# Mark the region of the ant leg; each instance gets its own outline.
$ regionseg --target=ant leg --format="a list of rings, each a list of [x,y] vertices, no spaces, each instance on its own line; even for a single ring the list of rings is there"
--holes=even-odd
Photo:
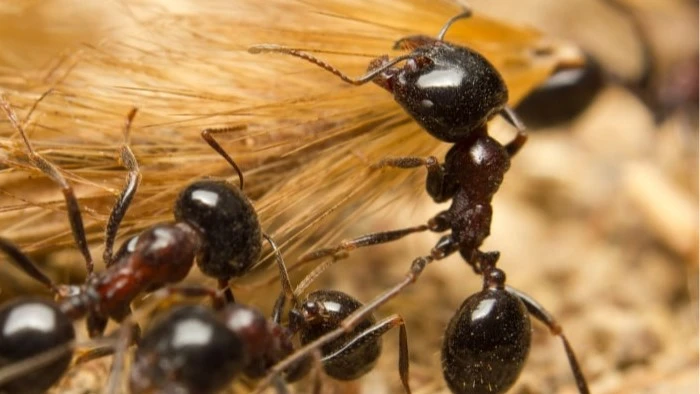
[[[130,330],[126,327],[122,326],[119,330],[119,335],[114,358],[110,369],[110,373],[105,392],[107,394],[115,394],[122,391],[122,374],[125,369],[127,349],[131,344],[138,341],[133,339],[134,329]],[[140,331],[139,329],[138,334],[140,339]]]
[[[78,365],[86,363],[93,360],[112,355],[116,353],[118,354],[120,350],[120,346],[101,346],[88,350],[76,357],[75,364]],[[126,343],[126,347],[137,344],[141,337],[141,330],[138,324],[134,323],[128,323],[130,326],[130,334],[128,334],[128,342]],[[110,335],[110,338],[119,333],[119,331],[113,335]]]
[[[561,327],[552,315],[547,311],[538,302],[528,295],[512,287],[506,286],[506,290],[510,293],[518,297],[524,304],[530,314],[549,328],[552,334],[560,337],[563,343],[578,389],[581,394],[589,394],[588,386],[580,365],[577,360],[573,349],[565,336]]]
[[[171,286],[160,289],[152,293],[153,297],[160,299],[169,297],[173,295],[180,295],[188,298],[203,297],[208,297],[212,302],[213,307],[216,311],[222,309],[227,303],[226,294],[222,295],[220,291],[208,287],[197,285],[180,285],[176,286]]]
[[[212,135],[243,130],[247,127],[244,125],[241,126],[237,126],[222,128],[208,128],[201,131],[201,136],[209,145],[213,149],[231,165],[237,173],[239,178],[239,187],[242,192],[244,185],[244,180],[242,172],[234,160],[230,157]]]
[[[225,279],[219,279],[218,282],[218,290],[223,291],[224,297],[226,303],[235,303],[235,298],[230,288],[229,283],[228,284],[229,279]]]
[[[367,234],[356,238],[342,241],[337,246],[325,248],[310,252],[301,256],[294,268],[297,269],[306,263],[325,257],[332,256],[334,259],[332,263],[342,259],[347,258],[349,252],[358,248],[392,242],[414,233],[426,231],[438,232],[443,232],[449,229],[449,222],[446,211],[443,211],[431,218],[426,225],[420,225],[412,227],[390,231]],[[297,289],[304,287],[300,285]],[[326,269],[324,267],[321,271]]]
[[[342,358],[344,354],[364,345],[368,342],[373,342],[377,338],[385,334],[391,329],[398,326],[399,328],[399,361],[398,366],[400,378],[405,391],[407,394],[411,393],[409,382],[408,342],[404,319],[400,315],[395,314],[375,324],[359,334],[335,352],[322,358],[323,363],[333,362],[336,358]]]
[[[73,237],[85,261],[88,276],[93,273],[94,264],[89,250],[79,204],[72,188],[60,172],[56,166],[55,166],[34,150],[27,136],[25,131],[18,118],[16,113],[9,103],[4,95],[0,95],[0,104],[11,124],[20,134],[27,150],[27,155],[30,162],[39,170],[47,176],[60,187],[65,199],[69,221],[71,225]]]
[[[433,156],[429,156],[425,158],[409,156],[404,157],[385,158],[372,165],[370,169],[380,169],[386,167],[391,167],[403,169],[410,169],[425,166],[428,172],[426,182],[426,190],[435,202],[444,202],[452,198],[457,190],[457,185],[453,177],[448,174],[443,165],[439,163],[437,158]]]
[[[282,290],[284,294],[292,300],[294,305],[298,305],[299,302],[296,296],[290,280],[287,268],[282,255],[278,248],[278,247],[274,240],[267,234],[263,232],[263,236],[268,242],[271,246],[275,254],[278,267]]]
[[[386,167],[391,167],[405,169],[410,169],[425,166],[429,173],[433,173],[444,172],[435,156],[429,156],[425,158],[412,156],[406,156],[404,157],[395,157],[385,158],[376,163],[371,165],[371,169],[376,170]]]
[[[133,119],[137,112],[137,108],[133,108],[128,114],[124,126],[124,142],[119,151],[121,162],[128,171],[127,181],[114,206],[110,214],[105,233],[105,242],[103,256],[103,260],[107,268],[114,263],[112,254],[115,239],[120,225],[135,195],[141,179],[141,176],[137,160],[129,146],[129,135],[131,126]]]
[[[337,76],[345,82],[354,85],[362,85],[371,81],[378,76],[398,63],[417,57],[411,54],[397,57],[391,60],[381,61],[381,66],[371,69],[363,76],[356,78],[351,78],[330,64],[306,52],[274,44],[261,44],[249,47],[248,52],[252,54],[267,53],[272,52],[285,54],[300,58],[316,65]]]
[[[330,256],[342,258],[346,255],[343,254],[359,248],[392,242],[414,233],[430,230],[429,225],[420,225],[418,226],[396,230],[367,234],[356,238],[341,241],[337,246],[319,249],[302,255],[298,261],[297,265]]]
[[[515,155],[522,147],[526,142],[528,138],[525,125],[512,108],[506,106],[500,111],[500,115],[511,125],[516,128],[517,132],[516,137],[512,141],[505,145],[506,150],[511,157]]]
[[[56,284],[40,270],[36,264],[15,245],[7,239],[0,238],[0,250],[1,250],[10,257],[15,266],[22,270],[26,274],[33,279],[39,282],[51,290],[55,295],[60,294],[60,291]]]
[[[93,312],[88,312],[86,320],[88,334],[90,338],[94,338],[102,336],[105,330],[109,320],[105,317],[97,314]],[[70,312],[65,314],[70,315]]]
[[[403,280],[368,303],[354,312],[340,323],[339,327],[327,333],[301,348],[271,368],[268,374],[258,385],[253,393],[260,394],[272,381],[275,376],[326,344],[353,330],[363,320],[379,307],[392,299],[406,288],[414,283],[428,264],[434,261],[443,259],[458,250],[458,245],[449,235],[441,238],[432,250],[430,255],[417,258],[412,262],[410,269]]]

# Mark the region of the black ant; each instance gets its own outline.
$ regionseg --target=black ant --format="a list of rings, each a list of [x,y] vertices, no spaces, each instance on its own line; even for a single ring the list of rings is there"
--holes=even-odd
[[[0,312],[0,322],[4,322],[3,330],[8,330],[20,312],[28,309],[58,312],[53,331],[36,333],[37,346],[23,347],[20,341],[8,343],[6,348],[1,348],[0,360],[16,361],[34,356],[39,350],[62,346],[74,338],[74,332],[68,333],[63,328],[71,325],[74,320],[86,317],[87,330],[91,338],[103,335],[109,318],[120,323],[131,313],[130,303],[139,295],[184,280],[195,261],[204,273],[219,280],[219,286],[228,288],[227,283],[230,278],[242,275],[259,260],[263,236],[272,244],[272,238],[262,232],[254,208],[242,191],[243,175],[238,167],[213,138],[211,134],[231,129],[204,129],[201,134],[208,144],[226,159],[239,174],[240,187],[235,187],[223,181],[201,180],[188,185],[179,195],[174,210],[176,222],[156,224],[125,243],[115,255],[111,256],[111,249],[120,223],[136,191],[140,177],[137,161],[128,145],[130,127],[137,109],[129,111],[124,128],[125,142],[120,151],[122,161],[129,171],[128,181],[111,212],[106,231],[105,254],[106,269],[99,273],[92,272],[94,266],[88,246],[79,205],[72,188],[59,169],[34,150],[15,112],[3,95],[0,104],[10,122],[22,137],[30,163],[54,181],[63,191],[73,236],[85,260],[87,276],[82,286],[58,286],[40,270],[36,264],[10,241],[0,238],[0,249],[9,256],[11,261],[25,273],[50,289],[58,299],[56,305],[48,301],[19,301],[3,306]],[[17,379],[25,384],[47,387],[52,385],[60,375],[32,373]],[[80,362],[111,353],[111,349],[97,348],[83,355]],[[28,118],[38,104],[50,91],[42,95],[29,112]],[[232,295],[228,289],[225,298],[232,300]],[[62,363],[63,372],[68,364]]]
[[[144,335],[135,354],[129,381],[131,393],[149,392],[212,393],[222,390],[241,374],[250,379],[260,379],[277,363],[294,353],[293,337],[298,334],[302,345],[309,343],[335,329],[343,320],[363,306],[359,301],[340,291],[318,290],[311,293],[301,302],[296,296],[320,271],[315,271],[293,292],[286,287],[276,303],[271,319],[267,319],[259,310],[242,304],[222,303],[217,292],[201,287],[180,288],[188,295],[208,296],[214,300],[215,310],[199,306],[187,306],[172,310],[158,320]],[[332,378],[345,381],[358,379],[374,367],[382,349],[381,337],[392,328],[399,326],[399,372],[405,391],[410,394],[407,335],[403,319],[398,315],[393,315],[378,322],[368,313],[351,331],[320,348],[321,361],[326,374]],[[284,380],[278,376],[273,380],[278,393],[286,393],[285,385],[301,379],[311,371],[312,358],[306,357],[298,360],[285,369]],[[286,300],[291,297],[293,304],[289,311],[287,325],[283,327],[281,320]],[[320,378],[317,374],[313,392],[320,391]],[[281,271],[282,283],[289,283],[285,271]]]
[[[697,102],[698,84],[689,81],[697,81],[698,70],[697,63],[697,56],[690,62],[693,66],[689,67],[685,61],[673,65],[672,78],[660,79],[659,61],[655,57],[649,32],[640,18],[639,12],[626,2],[617,0],[603,0],[602,2],[628,20],[640,45],[641,51],[641,71],[636,78],[627,78],[603,67],[592,54],[586,52],[582,64],[573,68],[569,65],[556,69],[550,79],[526,96],[516,107],[517,112],[529,127],[541,128],[554,126],[572,120],[581,114],[593,101],[604,88],[612,84],[621,86],[637,97],[654,115],[656,123],[660,124],[676,110]]]
[[[345,82],[356,85],[373,82],[392,93],[395,100],[429,133],[440,140],[454,144],[441,165],[435,157],[402,157],[385,159],[372,167],[416,168],[424,165],[428,171],[426,183],[427,193],[437,202],[452,200],[450,208],[429,220],[427,224],[400,230],[370,234],[343,242],[337,247],[322,249],[302,257],[306,261],[326,256],[336,257],[356,248],[393,241],[412,233],[423,231],[451,232],[440,239],[429,255],[415,259],[405,279],[342,321],[338,327],[310,343],[273,368],[267,378],[258,387],[258,393],[278,374],[293,363],[351,331],[364,317],[414,283],[427,265],[458,251],[474,271],[484,275],[484,291],[469,298],[456,314],[446,332],[443,360],[444,375],[451,390],[456,393],[502,393],[515,382],[529,350],[529,323],[528,312],[546,324],[554,334],[562,338],[580,393],[588,393],[587,383],[562,331],[548,312],[528,296],[505,286],[505,274],[495,266],[499,256],[499,252],[483,252],[478,249],[489,234],[492,214],[491,201],[510,166],[510,160],[527,140],[524,125],[507,105],[508,90],[498,71],[481,55],[470,49],[444,41],[445,34],[454,22],[471,16],[471,10],[466,10],[447,21],[436,38],[420,35],[404,37],[395,43],[394,49],[411,50],[409,54],[390,59],[385,55],[372,60],[365,75],[354,80],[327,63],[305,52],[275,45],[260,45],[249,48],[250,53],[281,52],[307,60],[338,76]],[[487,122],[498,113],[517,129],[516,138],[504,146],[487,134]],[[489,339],[482,343],[472,344],[467,340],[471,336]],[[399,62],[405,62],[402,67],[395,67]]]

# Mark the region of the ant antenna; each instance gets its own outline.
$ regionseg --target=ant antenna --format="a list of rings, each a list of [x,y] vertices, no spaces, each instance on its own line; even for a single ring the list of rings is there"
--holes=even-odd
[[[462,19],[466,19],[472,16],[472,10],[465,7],[463,12],[454,16],[447,21],[440,31],[437,36],[437,40],[443,40],[446,33],[451,26],[453,24],[457,21]]]
[[[373,80],[377,76],[398,63],[417,57],[410,54],[397,57],[383,64],[379,67],[370,71],[362,76],[354,79],[348,76],[330,64],[306,52],[273,44],[262,44],[249,47],[248,52],[252,54],[267,53],[282,53],[300,58],[310,62],[328,71],[337,76],[345,82],[354,85],[362,85]]]
[[[29,276],[49,288],[56,295],[60,294],[60,290],[56,284],[38,268],[34,262],[11,242],[3,238],[0,238],[0,250],[7,254],[16,265],[19,268]]]
[[[88,276],[91,275],[94,269],[94,264],[88,246],[79,204],[72,188],[61,173],[55,166],[34,150],[16,113],[8,101],[4,93],[0,94],[0,105],[12,125],[20,134],[27,149],[27,154],[28,158],[33,165],[56,183],[62,190],[66,204],[70,224],[75,241],[79,249],[85,260]],[[52,90],[49,90],[40,97],[39,100],[43,99]],[[31,109],[36,108],[37,102]]]
[[[284,260],[282,255],[277,245],[271,236],[263,232],[263,236],[268,242],[274,251],[278,267],[282,289],[284,293],[287,297],[291,298],[294,305],[299,305],[299,301],[295,292],[292,286]]]
[[[112,263],[113,257],[112,255],[113,247],[119,227],[124,216],[136,193],[139,184],[141,180],[141,176],[138,163],[133,152],[130,147],[130,133],[132,122],[139,109],[133,107],[127,115],[124,125],[123,133],[124,137],[124,142],[119,151],[121,162],[128,171],[127,182],[125,187],[120,194],[110,214],[105,232],[105,242],[103,256],[104,263],[108,268]]]
[[[297,286],[294,291],[295,295],[299,295],[305,290],[306,290],[311,283],[326,270],[331,266],[340,260],[347,258],[348,254],[344,253],[339,255],[333,255],[332,258],[317,266],[309,273],[305,276],[303,280]]]
[[[214,134],[237,131],[246,129],[247,125],[240,125],[224,128],[208,128],[201,131],[201,136],[209,145],[213,149],[223,157],[236,171],[239,177],[239,186],[241,191],[243,191],[244,185],[244,178],[242,172],[239,167],[235,162],[225,151],[215,139],[213,135]]]

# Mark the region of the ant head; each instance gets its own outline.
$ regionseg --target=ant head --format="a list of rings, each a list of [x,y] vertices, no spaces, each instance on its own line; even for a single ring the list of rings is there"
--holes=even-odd
[[[208,180],[201,180],[188,185],[179,195],[174,210],[176,220],[186,222],[194,226],[201,233],[202,243],[197,256],[197,263],[201,271],[207,275],[219,279],[226,279],[239,276],[247,271],[259,259],[262,246],[262,233],[255,209],[240,189],[222,181]]]
[[[339,353],[342,348],[344,356],[324,361],[324,370],[328,376],[342,380],[352,380],[358,378],[371,370],[374,366],[382,350],[381,339],[377,336],[371,335],[350,345],[353,340],[360,337],[376,323],[375,318],[371,315],[364,318],[354,329],[342,336],[320,346],[321,354],[325,356]],[[302,345],[307,345],[339,327],[342,321],[363,306],[359,301],[343,292],[332,290],[318,290],[309,294],[304,306],[315,305],[317,314],[307,318],[306,323],[299,332],[299,338]],[[305,310],[305,314],[311,315],[310,310]]]
[[[393,94],[395,99],[425,130],[436,138],[446,142],[456,142],[469,137],[475,129],[480,129],[490,119],[502,110],[508,100],[508,90],[501,76],[492,64],[481,55],[473,50],[438,40],[430,40],[420,37],[422,45],[413,50],[402,67],[391,67],[376,76],[373,81]],[[375,60],[370,65],[374,70],[385,66],[389,60],[383,57]],[[401,41],[410,40],[414,37],[407,37]]]
[[[356,299],[343,292],[334,290],[318,290],[309,294],[306,300],[300,307],[306,325],[302,331],[302,337],[307,336],[314,336],[312,333],[326,332],[335,327],[344,319],[363,305]],[[370,316],[367,320],[369,322],[374,322],[374,318]],[[305,341],[301,342],[310,342],[310,340]]]
[[[62,377],[69,365],[73,355],[72,348],[68,347],[75,338],[75,333],[73,323],[52,301],[35,298],[28,298],[11,301],[3,305],[0,311],[0,367],[4,367],[54,350],[62,352],[42,366],[9,381],[0,386],[0,392],[44,392]]]
[[[474,129],[480,129],[489,120],[504,109],[508,100],[508,90],[501,76],[492,64],[476,51],[444,41],[444,36],[454,22],[471,17],[471,11],[466,8],[463,12],[449,19],[435,38],[423,35],[406,36],[395,43],[394,49],[410,50],[409,54],[396,57],[381,56],[371,61],[366,74],[358,78],[350,78],[332,65],[301,50],[268,44],[252,46],[247,50],[254,54],[266,52],[283,53],[306,60],[334,74],[347,83],[361,85],[371,81],[392,93],[396,101],[429,133],[439,140],[454,143],[469,137]],[[403,66],[396,65],[405,61]]]

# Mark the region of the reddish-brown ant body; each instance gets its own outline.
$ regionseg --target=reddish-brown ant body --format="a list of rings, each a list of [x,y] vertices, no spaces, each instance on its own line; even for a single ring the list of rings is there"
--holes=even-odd
[[[459,251],[464,260],[477,272],[484,275],[484,290],[468,298],[452,319],[445,335],[442,355],[443,373],[448,386],[455,394],[478,393],[503,393],[515,382],[528,354],[530,345],[530,314],[547,325],[554,334],[562,338],[579,390],[582,394],[588,393],[587,384],[572,350],[557,323],[543,308],[528,296],[505,285],[505,273],[496,267],[499,252],[482,252],[479,248],[489,234],[492,214],[491,202],[510,166],[510,160],[527,140],[524,125],[507,105],[508,90],[498,71],[480,54],[468,48],[444,41],[443,37],[454,22],[469,17],[472,13],[468,10],[452,18],[446,23],[436,38],[422,35],[404,37],[395,43],[394,49],[411,50],[409,54],[392,58],[382,56],[370,62],[367,74],[353,80],[329,64],[307,53],[274,45],[260,45],[249,48],[250,53],[277,52],[292,55],[311,62],[338,76],[345,82],[356,85],[372,82],[387,90],[412,118],[429,133],[440,140],[454,144],[441,164],[435,157],[404,157],[384,159],[373,167],[413,168],[423,166],[428,170],[426,185],[427,193],[437,202],[452,201],[451,206],[422,225],[405,229],[372,234],[341,242],[340,246],[318,250],[301,258],[303,262],[327,256],[337,257],[356,248],[393,241],[412,233],[423,231],[450,232],[439,240],[429,255],[415,259],[405,279],[342,321],[337,328],[318,338],[273,368],[268,378],[260,384],[259,391],[276,375],[293,363],[349,332],[367,315],[415,282],[428,264]],[[498,113],[517,129],[517,137],[504,146],[487,134],[487,122]],[[474,343],[471,338],[483,338]]]

